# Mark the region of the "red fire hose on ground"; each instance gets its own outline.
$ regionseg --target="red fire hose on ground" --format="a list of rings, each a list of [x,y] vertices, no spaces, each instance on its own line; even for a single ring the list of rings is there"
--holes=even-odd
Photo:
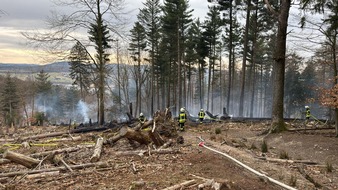
[[[221,152],[205,145],[205,141],[200,137],[198,137],[201,141],[198,145],[198,146],[203,147],[207,149],[222,155],[235,162],[239,165],[243,167],[253,173],[259,176],[259,177],[267,180],[284,188],[290,190],[298,190],[294,188],[276,180],[267,176],[266,175],[259,172],[255,170],[250,167],[239,161],[227,154],[223,152]]]

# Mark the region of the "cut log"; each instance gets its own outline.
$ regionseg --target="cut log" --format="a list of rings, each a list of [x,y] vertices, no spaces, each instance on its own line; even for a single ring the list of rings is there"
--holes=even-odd
[[[186,181],[182,183],[174,185],[175,186],[168,187],[162,190],[172,190],[183,189],[185,187],[196,183],[196,181],[194,180],[188,180],[190,181]]]
[[[99,161],[100,157],[101,157],[101,153],[103,145],[103,138],[101,137],[97,139],[96,144],[94,150],[94,152],[91,158],[90,159],[91,162],[95,162]]]
[[[137,131],[132,129],[128,127],[122,127],[120,130],[120,131],[119,135],[128,139],[131,140],[137,141],[138,143],[148,145],[151,141],[148,135],[146,135],[140,131]]]
[[[7,150],[4,154],[3,157],[6,159],[8,159],[15,163],[20,164],[28,168],[33,168],[37,166],[41,161],[25,155],[11,151]]]
[[[5,173],[0,173],[0,178],[5,177],[11,177],[24,175],[29,174],[34,174],[46,172],[59,171],[64,171],[69,170],[65,167],[64,166],[60,167],[57,167],[38,170],[36,170],[20,171]],[[109,162],[98,162],[94,163],[88,163],[77,165],[71,165],[70,168],[75,169],[85,169],[89,167],[100,167],[98,168],[110,167]]]
[[[70,153],[71,152],[75,152],[83,148],[89,148],[94,146],[92,145],[88,145],[84,146],[80,146],[67,148],[50,151],[47,151],[33,154],[29,155],[30,157],[37,158],[43,157],[49,155],[55,155],[60,154],[64,152]],[[7,159],[0,159],[0,165],[3,164],[7,164],[12,162],[11,160]]]

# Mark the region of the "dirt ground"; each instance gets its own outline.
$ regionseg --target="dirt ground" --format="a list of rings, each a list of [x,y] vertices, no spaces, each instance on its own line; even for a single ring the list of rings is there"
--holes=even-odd
[[[175,189],[198,189],[198,185],[204,183],[206,179],[211,179],[222,185],[221,189],[250,190],[254,189],[261,190],[278,190],[283,188],[259,177],[223,155],[198,145],[203,138],[207,147],[229,155],[244,164],[265,175],[294,188],[303,190],[322,189],[338,189],[338,138],[334,138],[334,130],[290,131],[277,134],[261,135],[270,126],[263,122],[234,123],[230,121],[224,123],[188,124],[185,131],[178,134],[184,138],[184,144],[176,144],[176,138],[169,149],[175,152],[163,154],[150,153],[151,147],[137,145],[133,147],[126,139],[121,139],[113,145],[105,144],[99,162],[106,163],[100,167],[85,167],[71,171],[66,169],[59,172],[50,172],[39,176],[27,173],[35,169],[28,169],[18,164],[10,163],[0,165],[0,176],[10,172],[21,171],[27,171],[26,175],[19,175],[12,177],[0,177],[0,189],[16,189],[20,190],[43,189],[95,190],[148,189],[164,189],[193,179],[195,183]],[[27,155],[46,151],[72,147],[82,146],[78,151],[62,153],[63,159],[68,165],[76,165],[89,163],[93,152],[95,139],[100,136],[105,137],[111,133],[110,131],[103,131],[78,134],[72,134],[73,137],[81,136],[81,140],[75,141],[60,141],[61,138],[69,138],[69,136],[43,138],[29,142],[31,146],[27,148],[14,144],[19,142],[6,142],[0,141],[0,160],[7,149]],[[51,127],[39,127],[23,128],[10,136],[0,135],[0,139],[23,137],[50,132],[67,130],[69,128],[49,126]],[[34,170],[49,169],[56,166],[46,162]],[[144,151],[142,155],[121,155],[121,153],[130,151]],[[267,152],[262,153],[262,145],[264,141],[267,146]],[[295,163],[300,160],[306,163]],[[206,189],[215,189],[208,186]]]

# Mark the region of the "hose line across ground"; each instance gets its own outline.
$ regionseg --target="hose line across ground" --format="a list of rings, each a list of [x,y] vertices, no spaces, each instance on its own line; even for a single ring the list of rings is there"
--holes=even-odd
[[[264,178],[271,182],[280,186],[286,189],[291,190],[298,190],[294,188],[276,180],[267,176],[266,175],[259,172],[255,170],[250,167],[239,161],[227,154],[223,152],[221,152],[212,148],[207,146],[204,141],[201,141],[198,145],[212,151],[222,155],[235,162],[246,169],[262,178]]]

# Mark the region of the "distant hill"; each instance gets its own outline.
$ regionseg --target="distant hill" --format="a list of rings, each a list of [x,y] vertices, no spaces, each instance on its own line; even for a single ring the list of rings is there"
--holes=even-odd
[[[29,64],[16,64],[0,63],[0,72],[8,72],[6,71],[25,73],[34,73],[39,72],[43,69],[46,72],[69,72],[69,66],[68,62],[54,62],[56,63],[45,64],[47,65]]]

